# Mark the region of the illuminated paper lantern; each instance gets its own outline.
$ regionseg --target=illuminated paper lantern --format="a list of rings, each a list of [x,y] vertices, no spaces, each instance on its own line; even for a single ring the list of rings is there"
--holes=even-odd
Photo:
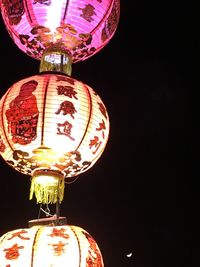
[[[96,242],[90,234],[80,227],[69,225],[62,225],[60,226],[34,226],[30,228],[13,230],[3,235],[0,239],[0,266],[5,267],[20,267],[24,266],[29,267],[29,266],[36,267],[76,267],[104,267],[103,260],[99,247]]]
[[[40,73],[40,74],[23,79],[12,85],[0,100],[0,153],[3,158],[8,164],[21,173],[32,176],[30,198],[32,198],[34,192],[39,203],[57,203],[57,195],[61,203],[64,193],[64,185],[67,178],[74,177],[84,172],[93,166],[105,149],[109,134],[109,118],[106,108],[98,94],[90,87],[82,82],[65,75],[49,73]]]
[[[56,47],[57,49],[64,48],[71,53],[73,63],[84,60],[96,53],[106,45],[113,36],[118,26],[120,11],[120,0],[45,0],[25,0],[27,1],[17,0],[13,1],[7,0],[0,0],[2,17],[9,33],[15,44],[23,51],[33,58],[40,60],[44,50],[50,47]]]

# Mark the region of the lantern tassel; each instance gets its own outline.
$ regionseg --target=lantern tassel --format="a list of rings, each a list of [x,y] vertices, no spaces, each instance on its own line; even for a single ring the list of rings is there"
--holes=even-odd
[[[35,174],[34,174],[31,180],[30,194],[29,199],[32,200],[34,193],[38,204],[39,203],[46,204],[50,204],[61,203],[64,197],[64,193],[65,185],[64,176],[62,176],[58,175],[53,172],[46,172],[48,173],[43,172],[39,172]]]

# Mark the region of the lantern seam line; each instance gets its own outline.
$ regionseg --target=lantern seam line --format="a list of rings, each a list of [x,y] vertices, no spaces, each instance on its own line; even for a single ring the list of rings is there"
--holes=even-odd
[[[32,23],[32,19],[30,14],[29,11],[27,1],[26,0],[24,1],[25,3],[25,7],[27,11],[27,13],[31,23]]]
[[[40,230],[42,229],[40,228],[38,228],[36,232],[35,233],[35,234],[32,247],[31,258],[31,267],[33,267],[33,265],[34,261],[33,263],[34,257],[34,247],[36,243],[36,240]],[[43,227],[42,228],[43,230]]]
[[[45,85],[45,90],[43,102],[44,103],[42,113],[42,125],[41,129],[42,127],[41,136],[41,146],[43,146],[44,136],[44,132],[45,116],[46,102],[48,87],[50,78],[47,76],[47,81]]]
[[[75,230],[74,232],[73,226],[70,226],[71,229],[73,233],[76,238],[79,250],[79,267],[81,267],[81,259],[82,261],[81,254],[81,249],[78,235],[77,235]]]
[[[91,120],[92,108],[93,108],[92,105],[92,100],[90,92],[88,88],[84,83],[83,85],[87,92],[89,99],[89,105],[90,109],[89,113],[88,120],[85,130],[85,131],[81,139],[81,140],[78,145],[75,151],[77,151],[80,146],[82,143],[86,135],[88,127],[89,127],[89,124]]]
[[[67,0],[67,2],[65,8],[64,15],[62,21],[64,21],[66,16],[67,10],[69,5],[69,1]]]
[[[0,245],[4,243],[3,242],[10,233],[8,233],[10,232],[6,233],[0,243]]]

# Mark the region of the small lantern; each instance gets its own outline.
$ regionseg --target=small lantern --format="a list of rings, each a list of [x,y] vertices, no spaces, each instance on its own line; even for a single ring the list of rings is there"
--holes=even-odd
[[[24,229],[18,229],[9,232],[0,237],[0,266],[10,267],[14,266],[17,267],[27,266],[38,267],[78,267],[104,267],[103,260],[99,247],[91,235],[86,231],[80,227],[69,225],[49,226],[39,225]]]
[[[117,28],[119,20],[120,8],[119,0],[48,0],[25,0],[27,1],[17,0],[13,1],[7,0],[0,0],[2,17],[9,33],[15,44],[24,52],[36,59],[40,60],[45,49],[52,47],[56,47],[57,49],[64,48],[71,53],[73,63],[84,60],[96,53],[106,45],[113,36]]]
[[[85,84],[66,75],[49,73],[40,73],[40,74],[21,80],[12,85],[4,95],[0,101],[0,152],[5,161],[16,170],[24,174],[32,176],[31,181],[30,200],[35,192],[38,203],[54,203],[63,201],[65,180],[71,177],[75,177],[92,167],[104,151],[109,135],[109,120],[107,111],[100,97],[92,88]]]

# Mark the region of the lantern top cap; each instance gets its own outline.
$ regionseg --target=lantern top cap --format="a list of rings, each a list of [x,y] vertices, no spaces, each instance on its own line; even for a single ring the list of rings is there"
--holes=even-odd
[[[32,227],[35,226],[52,226],[67,225],[67,221],[66,217],[62,217],[52,216],[51,217],[36,219],[28,221],[28,225],[30,229]]]
[[[45,72],[58,72],[64,74],[68,74],[66,75],[71,76],[72,68],[72,59],[70,51],[64,47],[56,45],[52,45],[54,46],[50,46],[44,50],[40,63],[40,65],[39,69],[40,73]]]

